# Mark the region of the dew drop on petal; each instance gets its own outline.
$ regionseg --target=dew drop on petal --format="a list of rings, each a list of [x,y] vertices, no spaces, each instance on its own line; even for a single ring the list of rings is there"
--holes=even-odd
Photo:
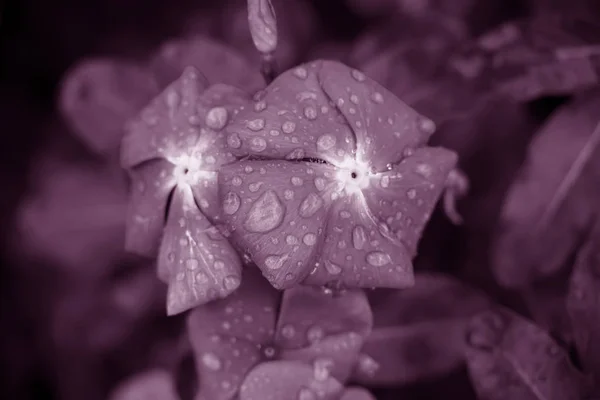
[[[238,176],[235,176],[232,180],[231,182],[233,186],[241,186],[243,182],[242,178]]]
[[[213,371],[217,371],[221,369],[222,365],[221,361],[215,354],[211,353],[204,353],[201,358],[203,364],[209,369]]]
[[[302,67],[296,67],[293,72],[295,76],[301,79],[306,79],[308,75],[306,68]]]
[[[239,210],[241,203],[240,197],[235,193],[231,192],[229,192],[225,197],[223,203],[223,212],[228,215],[232,215],[234,214]]]
[[[300,148],[297,148],[288,154],[285,158],[289,160],[292,160],[305,158],[305,153],[304,149]]]
[[[298,244],[298,238],[292,235],[287,235],[285,240],[288,245],[294,245]]]
[[[375,103],[382,104],[384,101],[384,99],[381,93],[377,92],[374,92],[371,97],[371,98]]]
[[[250,142],[250,149],[255,152],[261,152],[265,150],[267,146],[267,143],[265,139],[261,137],[254,137]]]
[[[314,107],[310,106],[306,106],[308,107],[305,107],[304,112],[305,117],[310,120],[315,120],[317,117],[317,111]]]
[[[386,175],[382,177],[380,183],[382,188],[388,188],[390,183],[390,177],[387,175]]]
[[[222,270],[225,266],[225,263],[223,261],[219,260],[218,260],[214,262],[214,268],[218,270]]]
[[[323,201],[320,196],[319,196],[314,193],[310,193],[303,201],[300,206],[299,211],[299,215],[304,218],[309,218],[313,216],[323,205]]]
[[[268,190],[257,199],[249,210],[248,215],[244,223],[244,226],[248,231],[258,233],[267,233],[278,227],[282,222],[284,218],[285,210],[284,206],[281,201],[273,190]]]
[[[215,107],[210,109],[206,115],[205,120],[206,125],[210,128],[216,130],[220,130],[224,128],[227,122],[228,118],[228,112],[226,108],[222,107]]]
[[[324,178],[320,177],[316,177],[318,178],[315,178],[314,183],[315,186],[318,191],[322,191],[324,190],[326,186],[326,182]]]
[[[317,325],[313,325],[308,329],[307,334],[307,340],[311,343],[313,344],[318,342],[322,340],[324,336],[324,331],[321,327]]]
[[[325,151],[329,150],[334,147],[336,143],[336,139],[333,135],[327,134],[320,136],[317,141],[317,149],[320,151]]]
[[[249,185],[248,188],[250,192],[255,193],[260,190],[264,183],[262,182],[254,182]]]
[[[328,379],[330,375],[331,368],[333,367],[333,361],[329,359],[324,358],[320,358],[314,361],[313,368],[314,379],[318,381],[324,381]]]
[[[358,364],[358,369],[363,373],[369,376],[373,376],[377,371],[380,367],[379,363],[376,362],[373,358],[366,354],[360,354]]]
[[[248,120],[247,126],[250,130],[255,131],[259,131],[263,129],[265,125],[265,121],[263,118],[260,118],[249,121]]]
[[[351,73],[352,76],[356,81],[361,82],[365,81],[366,77],[364,73],[358,70],[354,69],[353,69]]]
[[[256,112],[260,112],[266,109],[267,105],[266,106],[266,102],[261,100],[255,103],[254,108]]]
[[[379,267],[384,266],[390,263],[391,261],[391,257],[387,254],[379,251],[375,251],[367,254],[366,259],[367,263],[373,266]]]
[[[296,331],[293,325],[289,324],[287,324],[282,327],[281,332],[282,336],[288,339],[292,339],[296,334]]]
[[[407,192],[407,197],[412,200],[416,198],[416,194],[417,194],[415,189],[409,189]]]
[[[342,268],[340,266],[329,261],[325,261],[324,264],[326,271],[331,275],[338,275],[342,272]]]
[[[186,268],[190,270],[196,270],[199,266],[199,264],[198,260],[194,259],[189,259],[187,260],[186,261]]]
[[[292,177],[291,180],[292,185],[297,186],[301,186],[303,183],[303,179],[299,177]]]
[[[284,198],[287,200],[293,200],[294,198],[294,191],[290,189],[286,189],[285,191],[284,189]]]
[[[230,134],[227,138],[227,142],[230,147],[236,149],[241,147],[241,140],[238,134],[234,133],[232,134]]]
[[[358,225],[353,228],[352,233],[352,239],[353,245],[356,249],[360,250],[363,249],[367,241],[367,236],[365,230],[361,225]]]
[[[226,276],[223,280],[223,284],[224,288],[228,291],[231,291],[235,289],[240,285],[241,281],[239,277],[235,275],[228,275],[230,276]]]
[[[272,270],[276,270],[280,269],[288,258],[287,254],[282,256],[274,255],[269,255],[271,256],[267,256],[265,260],[265,264],[268,268]]]
[[[350,96],[350,100],[353,104],[357,105],[359,103],[359,99],[357,95],[354,94]]]
[[[303,236],[303,243],[308,246],[312,246],[316,244],[317,238],[315,234],[313,233],[308,233]]]
[[[296,125],[293,121],[287,121],[282,124],[282,130],[284,133],[289,134],[295,131]]]

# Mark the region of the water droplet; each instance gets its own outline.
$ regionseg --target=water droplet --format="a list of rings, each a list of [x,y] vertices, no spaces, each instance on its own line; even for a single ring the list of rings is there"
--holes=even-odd
[[[273,129],[271,130],[270,130],[269,134],[274,137],[278,136],[280,135],[280,131]]]
[[[228,215],[232,215],[236,213],[239,209],[241,204],[241,200],[239,196],[233,192],[229,192],[225,197],[223,203],[223,212]]]
[[[324,190],[326,186],[326,182],[324,178],[320,177],[316,177],[318,178],[315,178],[314,183],[315,186],[318,191],[322,191]]]
[[[333,366],[333,360],[324,358],[320,358],[314,361],[313,367],[313,371],[314,379],[318,381],[324,381],[328,379],[330,375],[331,369]]]
[[[310,106],[306,106],[308,107],[305,107],[304,112],[305,117],[310,120],[315,120],[317,117],[317,111],[314,107]]]
[[[291,180],[292,185],[297,186],[302,186],[303,182],[303,179],[299,177],[292,177]]]
[[[227,141],[228,145],[232,148],[234,148],[236,149],[241,147],[241,140],[238,134],[234,133],[228,136]]]
[[[283,221],[285,213],[285,208],[281,201],[273,190],[268,190],[258,198],[252,206],[244,223],[244,226],[248,231],[258,233],[267,233],[278,227]]]
[[[326,260],[324,263],[325,267],[325,268],[329,274],[334,275],[338,275],[342,272],[342,268],[338,265]]]
[[[293,121],[287,121],[282,124],[282,130],[284,133],[289,134],[295,131],[296,125]]]
[[[412,200],[415,199],[417,194],[415,189],[409,189],[407,192],[407,197]]]
[[[222,107],[215,107],[210,109],[206,115],[205,120],[206,125],[210,128],[216,130],[220,130],[224,128],[227,122],[228,118],[228,112],[226,108]]]
[[[255,193],[260,190],[261,187],[263,186],[264,182],[254,182],[256,183],[251,183],[248,187],[250,192]]]
[[[215,354],[211,353],[204,353],[201,359],[203,364],[209,369],[213,371],[217,371],[221,369],[222,365],[221,361]]]
[[[285,191],[284,189],[284,196],[285,200],[293,200],[294,198],[294,191],[290,189],[286,189]]]
[[[251,139],[250,143],[250,147],[251,151],[257,152],[261,152],[265,150],[267,146],[267,143],[265,139],[261,137],[255,137]]]
[[[368,239],[365,230],[361,225],[356,225],[352,231],[352,239],[353,245],[356,249],[360,250],[363,249]]]
[[[168,107],[171,114],[172,115],[176,110],[181,100],[179,93],[172,89],[170,90],[169,90],[166,96],[166,103]]]
[[[255,103],[254,108],[256,112],[261,112],[266,109],[266,102],[261,100]]]
[[[382,188],[388,188],[390,183],[390,179],[389,175],[384,175],[381,179],[380,183]]]
[[[375,251],[367,254],[366,259],[367,263],[373,266],[379,267],[384,266],[390,263],[391,263],[391,257],[386,253],[384,253],[379,251]]]
[[[303,201],[300,206],[299,211],[300,216],[304,218],[309,218],[313,216],[323,205],[323,201],[320,196],[319,196],[314,193],[310,193]]]
[[[312,344],[316,343],[322,340],[325,334],[323,329],[319,326],[317,325],[313,325],[308,329],[307,334],[307,340]]]
[[[419,128],[424,132],[429,133],[427,134],[432,134],[436,131],[436,127],[435,123],[431,120],[426,118],[422,118],[419,123]]]
[[[308,233],[303,236],[303,243],[308,246],[312,246],[316,244],[317,238],[315,234],[313,233]]]
[[[183,237],[181,239],[180,237],[179,243],[181,247],[185,247],[189,245],[189,242],[187,238]]]
[[[416,168],[416,172],[422,176],[426,178],[430,178],[433,172],[433,168],[430,165],[426,164],[418,164]]]
[[[347,210],[343,210],[339,212],[340,218],[345,219],[351,218],[352,214],[348,211]]]
[[[263,118],[260,118],[249,121],[248,120],[247,126],[250,130],[254,131],[258,131],[262,130],[265,126],[265,121]]]
[[[198,272],[196,275],[196,281],[200,283],[204,283],[208,282],[208,277],[205,273],[201,272]]]
[[[296,331],[293,325],[289,324],[287,324],[282,327],[281,332],[282,336],[288,339],[292,339],[296,334]]]
[[[286,238],[286,243],[289,245],[294,245],[298,244],[298,238],[292,235],[287,235]]]
[[[277,255],[271,255],[265,258],[265,264],[269,269],[273,270],[277,270],[281,268],[285,262],[289,257],[288,255],[279,256]]]
[[[228,291],[232,291],[236,289],[240,285],[241,281],[239,277],[235,275],[227,275],[223,280],[223,284],[224,288]]]
[[[384,99],[381,93],[377,92],[374,92],[371,97],[371,98],[375,103],[382,104],[384,101]]]
[[[305,153],[304,149],[300,148],[298,148],[289,153],[286,157],[286,159],[290,160],[299,159],[305,158]]]
[[[272,359],[275,357],[276,353],[276,349],[272,346],[267,346],[263,348],[263,353],[266,359]]]
[[[232,180],[231,182],[233,186],[241,186],[243,182],[242,178],[239,176],[235,176]]]
[[[373,358],[366,354],[360,354],[359,358],[358,365],[359,370],[369,376],[373,376],[377,371],[380,367],[379,363],[376,362]]]
[[[301,79],[306,79],[308,75],[306,68],[302,67],[296,67],[293,72],[295,76]]]
[[[220,270],[224,268],[225,267],[225,263],[223,261],[219,260],[216,260],[213,265],[215,269]]]
[[[361,82],[365,81],[366,77],[364,73],[358,70],[354,69],[353,69],[351,73],[352,76],[356,81]]]
[[[354,94],[350,96],[350,100],[353,104],[357,105],[359,103],[359,99],[357,95]]]
[[[327,134],[320,136],[317,141],[317,149],[320,151],[327,151],[334,147],[336,143],[336,139],[333,135]]]
[[[198,260],[194,259],[189,259],[187,260],[186,261],[186,265],[187,269],[192,270],[194,270],[198,268],[199,267],[199,263]]]

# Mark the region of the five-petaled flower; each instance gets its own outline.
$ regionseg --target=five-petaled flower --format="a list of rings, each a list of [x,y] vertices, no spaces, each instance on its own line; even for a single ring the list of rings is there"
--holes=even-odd
[[[425,146],[435,127],[433,122],[423,117],[363,73],[336,62],[321,60],[302,65],[282,74],[268,88],[254,95],[254,106],[243,108],[226,126],[228,148],[241,161],[223,166],[219,172],[219,187],[224,219],[232,232],[232,239],[248,253],[274,287],[286,290],[301,282],[312,285],[331,285],[335,287],[408,287],[414,284],[412,262],[420,236],[457,160],[456,154],[450,150]]]
[[[359,388],[345,389],[343,385],[351,375],[356,365],[362,344],[370,332],[372,323],[372,314],[365,294],[360,289],[334,295],[317,288],[298,286],[282,293],[272,288],[254,268],[247,268],[240,288],[228,297],[194,309],[188,317],[188,330],[195,355],[200,388],[195,400],[267,400],[271,399],[328,400],[346,399],[365,400],[373,399],[369,393]]]
[[[227,295],[240,285],[241,263],[237,253],[223,234],[215,225],[221,214],[217,191],[217,172],[222,165],[234,161],[235,157],[227,151],[222,131],[228,119],[248,100],[244,92],[231,86],[220,84],[208,86],[203,76],[194,67],[187,67],[179,79],[172,83],[129,123],[122,145],[121,161],[124,168],[129,169],[132,179],[131,205],[127,224],[126,249],[155,257],[158,250],[158,276],[169,284],[167,307],[169,314],[176,314],[190,308]]]

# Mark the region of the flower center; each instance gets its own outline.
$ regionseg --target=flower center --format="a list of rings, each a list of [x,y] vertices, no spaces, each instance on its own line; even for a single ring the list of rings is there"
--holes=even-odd
[[[349,157],[337,166],[336,179],[339,183],[340,190],[346,192],[346,194],[350,194],[357,193],[368,187],[373,174],[371,172],[368,164]]]
[[[174,177],[178,185],[193,185],[198,183],[202,179],[208,179],[216,174],[212,171],[203,170],[203,160],[201,155],[191,156],[193,155],[184,155],[175,158],[171,158],[170,161],[175,164]]]

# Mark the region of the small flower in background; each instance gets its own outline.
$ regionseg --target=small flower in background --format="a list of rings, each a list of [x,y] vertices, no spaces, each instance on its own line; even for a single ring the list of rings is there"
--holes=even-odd
[[[185,69],[182,76],[170,85],[135,118],[128,124],[127,133],[123,140],[121,164],[130,171],[132,182],[131,204],[127,225],[126,246],[128,250],[152,256],[158,252],[158,276],[170,284],[166,310],[171,315],[229,294],[239,286],[241,271],[240,259],[223,234],[213,224],[220,219],[221,212],[217,195],[217,174],[222,166],[235,160],[226,148],[222,130],[230,119],[247,100],[243,91],[227,85],[208,85],[203,76],[193,66]]]
[[[298,283],[355,287],[407,287],[413,284],[412,259],[421,234],[458,158],[452,151],[424,146],[436,127],[431,121],[421,116],[361,72],[334,61],[316,61],[295,68],[282,74],[264,91],[257,94],[253,106],[242,109],[226,127],[228,148],[236,157],[251,157],[225,166],[220,170],[219,181],[224,221],[231,227],[233,240],[247,252],[275,287],[288,288]]]
[[[344,390],[344,384],[351,375],[361,347],[371,328],[372,316],[366,296],[359,290],[333,295],[312,287],[297,287],[281,293],[273,289],[254,268],[248,267],[245,272],[242,286],[229,297],[194,309],[188,317],[188,331],[197,361],[198,379],[201,385],[196,400],[227,400],[237,398],[241,400],[284,399],[341,399],[373,399],[367,392],[356,389]]]

